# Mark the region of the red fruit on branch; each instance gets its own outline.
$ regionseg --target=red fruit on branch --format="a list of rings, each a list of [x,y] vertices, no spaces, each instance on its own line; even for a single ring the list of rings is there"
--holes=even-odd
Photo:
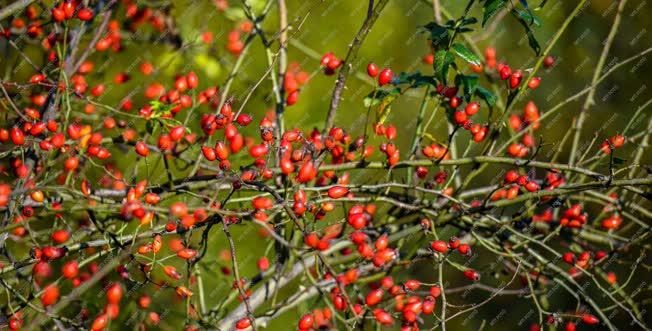
[[[115,283],[109,287],[106,291],[106,295],[108,303],[112,303],[116,304],[119,303],[122,297],[123,291],[122,287],[119,283]]]
[[[10,129],[10,134],[11,140],[13,144],[19,146],[24,144],[25,142],[25,137],[23,132],[20,128],[16,127],[12,127],[11,131]]]
[[[477,271],[470,269],[466,270],[463,273],[466,278],[473,281],[478,281],[480,278],[480,273],[477,272]]]
[[[310,314],[305,314],[307,315],[303,315],[300,319],[298,325],[299,330],[308,330],[312,328],[314,320],[312,315]]]
[[[140,141],[136,143],[135,148],[136,151],[139,155],[144,157],[148,156],[149,152],[150,152],[149,147],[143,142]]]
[[[335,187],[331,187],[328,191],[328,196],[332,199],[338,199],[343,197],[349,194],[349,189],[345,187],[339,186],[333,186]]]
[[[393,77],[393,74],[391,70],[392,69],[386,68],[381,71],[379,76],[378,77],[378,82],[380,86],[382,86],[390,83]]]
[[[379,324],[384,325],[392,325],[393,323],[393,319],[391,315],[389,313],[382,309],[375,309],[373,312],[374,318]]]
[[[376,64],[372,63],[369,63],[367,66],[367,73],[370,77],[374,78],[378,75],[379,71],[379,70]]]
[[[57,286],[55,285],[49,285],[44,288],[43,293],[41,296],[41,302],[44,307],[50,306],[53,305],[58,302],[59,296],[59,290]]]
[[[101,314],[94,320],[91,326],[91,330],[94,331],[100,331],[105,329],[108,324],[109,316],[106,315],[108,314]]]
[[[375,289],[377,290],[373,290],[368,293],[365,299],[365,304],[370,307],[373,306],[377,305],[381,301],[384,294],[384,291],[381,289]]]
[[[433,250],[440,253],[444,253],[448,252],[448,245],[445,241],[441,240],[439,240],[431,242],[430,246],[432,250]]]
[[[465,111],[466,115],[471,116],[477,113],[480,109],[480,105],[476,102],[471,102],[467,104],[464,111]]]
[[[236,329],[241,330],[243,330],[249,328],[251,325],[251,320],[249,317],[245,317],[237,321],[235,325]]]
[[[599,319],[595,316],[587,313],[585,313],[581,315],[581,319],[583,323],[590,325],[595,325],[600,323]]]

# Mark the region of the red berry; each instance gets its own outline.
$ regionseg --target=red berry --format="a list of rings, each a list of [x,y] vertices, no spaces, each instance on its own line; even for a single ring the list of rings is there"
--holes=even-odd
[[[471,253],[471,249],[470,245],[466,244],[460,244],[458,248],[457,249],[460,254],[465,255],[470,255]]]
[[[249,328],[251,325],[251,319],[248,317],[246,317],[241,319],[236,322],[236,329],[238,329],[240,330]]]
[[[509,170],[505,175],[505,177],[504,178],[506,183],[513,183],[517,181],[517,180],[520,176],[517,170]]]
[[[567,263],[571,265],[573,265],[575,262],[575,257],[573,253],[571,252],[567,252],[562,255],[562,260]]]
[[[375,309],[373,312],[375,320],[379,323],[383,325],[389,325],[393,324],[393,319],[391,315],[386,311],[382,309]]]
[[[54,285],[48,285],[44,290],[41,299],[43,306],[49,306],[54,304],[58,301],[59,295],[59,288]]]
[[[502,65],[502,66],[499,71],[500,78],[503,80],[504,80],[508,79],[511,75],[512,74],[511,69],[508,65]]]
[[[468,279],[474,281],[478,281],[480,278],[480,274],[476,271],[471,269],[467,269],[469,270],[464,271],[464,276]]]
[[[448,246],[446,242],[442,240],[436,240],[438,241],[433,241],[431,244],[431,249],[432,249],[437,252],[442,253],[446,253],[448,250]]]
[[[599,319],[595,316],[587,313],[583,313],[581,317],[583,323],[591,325],[599,324],[600,323]]]
[[[252,120],[251,116],[247,114],[241,114],[236,118],[236,122],[240,125],[244,127],[250,124]]]
[[[91,9],[84,7],[86,8],[82,8],[77,12],[77,16],[80,20],[85,21],[90,21],[93,17],[93,12]]]
[[[298,100],[299,95],[299,91],[297,90],[293,91],[287,96],[287,98],[286,102],[288,106],[295,105]]]
[[[257,266],[260,271],[266,271],[268,268],[269,270],[270,263],[267,257],[261,257],[257,262]]]
[[[377,290],[373,290],[368,293],[365,299],[365,304],[370,307],[375,305],[379,303],[382,299],[384,292],[382,289],[375,289]]]
[[[107,300],[109,303],[113,303],[115,304],[119,303],[121,299],[123,294],[123,290],[121,285],[119,283],[115,283],[107,289],[106,294]]]
[[[107,327],[109,317],[108,314],[100,314],[93,322],[90,330],[93,331],[100,331]]]
[[[528,83],[528,88],[532,89],[536,89],[540,84],[541,78],[539,77],[533,77]]]
[[[62,269],[62,273],[64,277],[68,279],[72,279],[76,277],[78,273],[78,263],[75,261],[70,261],[63,265]]]
[[[536,182],[532,181],[531,181],[527,183],[525,187],[529,192],[534,192],[538,191],[539,187],[539,186]]]
[[[369,63],[367,66],[367,72],[370,77],[372,77],[372,78],[377,76],[379,71],[377,70],[379,70],[376,64],[372,63]]]
[[[300,330],[307,330],[313,327],[313,317],[311,314],[307,314],[302,316],[298,324],[299,331]]]
[[[386,68],[381,71],[379,76],[378,77],[378,82],[380,86],[386,85],[387,84],[391,82],[393,75],[393,74],[391,70],[392,69]]]
[[[345,196],[349,193],[349,189],[345,187],[341,186],[333,186],[335,187],[331,187],[328,191],[328,196],[332,199],[338,199]]]
[[[519,86],[523,77],[522,71],[518,70],[511,74],[511,75],[509,78],[510,89],[511,88],[513,89]]]
[[[467,114],[463,111],[455,111],[453,115],[454,120],[457,125],[463,125],[468,119]]]
[[[465,113],[469,116],[471,116],[475,114],[479,111],[480,107],[480,105],[476,102],[471,102],[467,104],[465,108]]]
[[[13,127],[10,131],[10,137],[13,144],[18,145],[22,145],[25,143],[25,139],[24,132],[18,127]]]
[[[176,142],[181,140],[185,134],[185,127],[181,125],[180,125],[171,129],[169,133],[169,137],[173,140],[172,141]]]
[[[141,156],[146,157],[149,153],[149,149],[147,145],[144,142],[140,141],[136,143],[135,148],[137,153]]]

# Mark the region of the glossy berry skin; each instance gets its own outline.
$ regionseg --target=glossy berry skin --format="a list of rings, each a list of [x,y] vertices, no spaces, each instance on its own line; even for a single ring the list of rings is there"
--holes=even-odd
[[[140,141],[136,143],[135,147],[136,151],[139,155],[144,157],[148,156],[148,155],[150,151],[147,145],[143,142]]]
[[[331,187],[328,191],[328,196],[332,199],[338,199],[343,197],[347,195],[349,192],[348,188],[341,186],[333,186],[335,187]]]
[[[532,181],[531,181],[527,183],[525,187],[529,192],[534,192],[538,191],[539,187],[539,186],[536,182]]]
[[[460,254],[465,255],[470,255],[471,253],[471,247],[467,244],[460,244],[458,248],[457,249]]]
[[[236,325],[236,329],[241,330],[249,328],[251,325],[251,320],[248,316],[237,321],[235,327]]]
[[[307,315],[303,315],[299,321],[298,326],[299,330],[308,330],[311,328],[312,328],[314,320],[312,315],[310,314],[305,314]]]
[[[533,77],[528,83],[528,88],[531,89],[536,89],[540,84],[541,78],[539,77]]]
[[[583,323],[590,325],[595,325],[600,323],[599,319],[595,316],[587,313],[583,314],[582,314],[581,318]]]
[[[432,250],[440,253],[444,253],[448,252],[448,245],[445,241],[441,240],[436,240],[438,241],[432,241],[430,245]]]
[[[93,12],[91,9],[87,8],[81,8],[77,13],[77,18],[78,18],[83,21],[88,21],[92,20],[93,16]]]
[[[18,127],[13,127],[10,131],[10,137],[13,144],[19,146],[24,144],[25,142],[25,137],[23,131]]]
[[[378,66],[374,63],[369,63],[367,66],[367,73],[370,77],[374,78],[378,75],[379,71]]]
[[[113,303],[115,304],[119,303],[122,297],[123,291],[122,286],[118,283],[114,283],[113,285],[108,288],[106,292],[107,300],[109,303]]]
[[[500,78],[503,80],[507,80],[512,74],[511,68],[509,66],[505,65],[504,65],[500,68],[499,72]]]
[[[64,277],[68,279],[72,279],[76,277],[78,273],[78,263],[75,261],[70,261],[63,265],[62,269],[62,273]]]
[[[286,102],[288,106],[290,106],[295,105],[298,100],[299,95],[299,91],[297,90],[295,90],[288,94]]]
[[[468,119],[467,114],[463,111],[455,111],[453,114],[453,118],[456,124],[459,125],[464,125]]]
[[[477,113],[480,109],[480,105],[476,102],[471,102],[466,105],[465,110],[466,115],[471,116]]]
[[[511,74],[511,75],[509,78],[509,82],[510,88],[514,89],[518,87],[520,84],[523,77],[522,71],[518,70]]]
[[[384,292],[382,289],[376,289],[368,293],[365,299],[365,304],[370,307],[379,304],[382,299]]]
[[[477,271],[469,269],[465,271],[464,272],[464,276],[468,279],[472,281],[477,281],[480,279],[480,275]]]
[[[389,325],[393,324],[393,319],[391,315],[386,311],[382,309],[375,309],[373,312],[374,317],[377,322],[382,325]]]
[[[512,183],[516,182],[520,175],[519,175],[518,171],[514,170],[509,170],[505,175],[505,177],[504,178],[506,183]]]
[[[41,301],[44,307],[45,306],[49,306],[54,304],[58,301],[59,295],[59,290],[56,286],[52,285],[50,285],[45,288],[43,293],[41,297]]]
[[[562,254],[562,260],[567,263],[571,265],[573,265],[575,262],[575,256],[573,253],[569,252]]]
[[[91,328],[92,331],[98,331],[102,330],[107,327],[109,316],[108,318],[107,314],[102,314],[97,317],[93,322]]]
[[[392,79],[393,75],[392,69],[386,68],[381,71],[379,76],[378,77],[378,82],[380,86],[383,86],[390,83]]]

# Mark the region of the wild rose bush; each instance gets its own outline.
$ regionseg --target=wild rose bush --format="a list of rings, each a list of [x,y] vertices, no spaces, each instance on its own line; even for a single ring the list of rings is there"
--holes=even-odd
[[[537,27],[548,23],[541,16],[551,5],[501,0],[470,0],[462,10],[446,10],[449,1],[423,1],[434,9],[432,22],[421,22],[417,36],[431,47],[419,71],[357,60],[369,31],[378,28],[389,0],[369,0],[357,34],[345,37],[349,50],[341,55],[290,44],[320,4],[307,4],[303,14],[288,13],[285,1],[212,1],[212,14],[229,19],[234,27],[196,32],[197,40],[183,40],[182,25],[171,17],[175,3],[129,1],[18,1],[0,8],[4,74],[2,85],[0,208],[2,212],[1,244],[2,324],[10,329],[171,329],[384,329],[418,330],[465,326],[469,319],[479,319],[478,327],[493,329],[504,318],[512,329],[648,329],[650,301],[645,299],[651,214],[648,146],[651,127],[647,102],[633,111],[627,125],[593,135],[582,130],[596,99],[596,87],[614,72],[645,57],[649,47],[607,66],[606,60],[621,23],[626,0],[618,0],[610,32],[593,64],[593,80],[555,107],[540,109],[534,101],[541,84],[559,84],[544,77],[556,68],[555,45],[588,1],[578,0],[547,43],[537,40]],[[523,27],[525,44],[520,51],[533,53],[530,63],[510,63],[510,54],[473,39],[474,34],[489,33],[509,19]],[[325,118],[316,128],[285,118],[302,99],[301,93],[315,77],[331,77],[330,101],[309,117]],[[170,78],[145,56],[132,61],[114,60],[129,48],[143,53],[160,43],[173,50],[170,61],[186,59],[190,51],[196,59]],[[542,125],[562,111],[577,116],[561,141],[544,141]],[[266,62],[266,69],[254,78],[241,74],[243,63],[254,60]],[[352,96],[345,86],[353,78],[367,83],[365,94]],[[314,56],[311,61],[295,62],[288,52],[293,46]],[[410,94],[422,99],[417,109],[404,109],[397,103]],[[263,96],[270,111],[251,110],[250,99]],[[344,110],[339,101],[346,97],[357,98],[358,108]],[[395,118],[414,117],[414,128],[394,124]],[[362,125],[337,124],[346,117],[360,118]],[[518,306],[530,310],[523,316],[505,316]],[[222,64],[217,59],[226,59],[228,73],[215,73]],[[246,80],[248,87],[239,91],[234,82]],[[624,159],[622,149],[639,145]],[[564,107],[577,100],[581,107]]]

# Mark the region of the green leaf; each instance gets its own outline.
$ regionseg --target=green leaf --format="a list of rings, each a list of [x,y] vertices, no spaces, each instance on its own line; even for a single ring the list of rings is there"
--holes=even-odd
[[[431,43],[434,49],[437,50],[443,46],[448,45],[450,36],[449,37],[449,32],[447,28],[440,25],[435,22],[431,22],[424,26],[425,29],[430,32],[430,37]]]
[[[434,59],[433,66],[435,73],[435,75],[445,86],[447,79],[448,70],[451,64],[454,64],[454,57],[449,51],[445,50],[441,50],[434,53]]]
[[[159,122],[156,120],[148,120],[146,123],[146,128],[147,132],[151,135],[155,132],[159,125]]]
[[[524,28],[529,42],[530,47],[534,50],[537,56],[541,53],[541,48],[538,42],[535,37],[533,32],[531,28],[525,20],[516,13],[516,11],[512,11],[512,14],[519,22]]]
[[[621,165],[626,163],[627,161],[628,160],[617,157],[614,157],[613,160],[613,164],[616,165]]]
[[[466,100],[469,101],[471,96],[475,91],[478,86],[479,78],[477,75],[468,75],[458,74],[455,78],[455,82],[456,86],[463,86],[464,95]]]
[[[463,59],[468,62],[475,65],[479,65],[482,63],[481,62],[480,58],[465,46],[461,44],[457,43],[456,43],[451,46],[451,47],[456,54]]]
[[[374,91],[367,95],[363,100],[365,107],[378,106],[376,113],[376,122],[383,124],[391,112],[391,106],[394,100],[400,95],[401,91],[398,87],[393,89],[385,90],[386,89]]]
[[[539,27],[541,26],[541,22],[538,17],[533,14],[529,9],[525,11],[521,11],[516,9],[516,13],[517,12],[519,17],[526,21],[530,26],[533,25]]]
[[[418,87],[426,85],[436,86],[436,79],[432,76],[425,76],[418,72],[411,73],[401,72],[395,79],[394,85],[403,84],[409,84],[413,87]]]
[[[539,10],[543,8],[548,0],[542,0],[541,3],[533,10]]]
[[[244,9],[243,9],[239,7],[233,7],[229,6],[224,12],[226,18],[232,21],[239,21],[243,20],[247,18]]]
[[[487,0],[484,5],[484,14],[482,24],[483,28],[489,20],[494,16],[502,9],[504,8],[506,4],[506,0]]]
[[[370,93],[363,99],[363,103],[365,107],[375,106],[378,105],[385,100],[392,98],[392,101],[396,95],[400,94],[400,89],[396,88],[395,89],[385,90],[377,90]]]
[[[210,78],[216,78],[219,76],[221,69],[220,65],[216,57],[211,57],[204,53],[199,53],[194,57],[194,61],[198,68],[202,68],[205,74]]]
[[[461,26],[464,26],[474,24],[478,22],[478,20],[474,17],[470,17],[468,18],[464,18],[460,23]]]
[[[496,103],[496,99],[495,95],[488,90],[481,86],[477,86],[474,94],[482,99],[486,102],[489,107],[493,107]]]

